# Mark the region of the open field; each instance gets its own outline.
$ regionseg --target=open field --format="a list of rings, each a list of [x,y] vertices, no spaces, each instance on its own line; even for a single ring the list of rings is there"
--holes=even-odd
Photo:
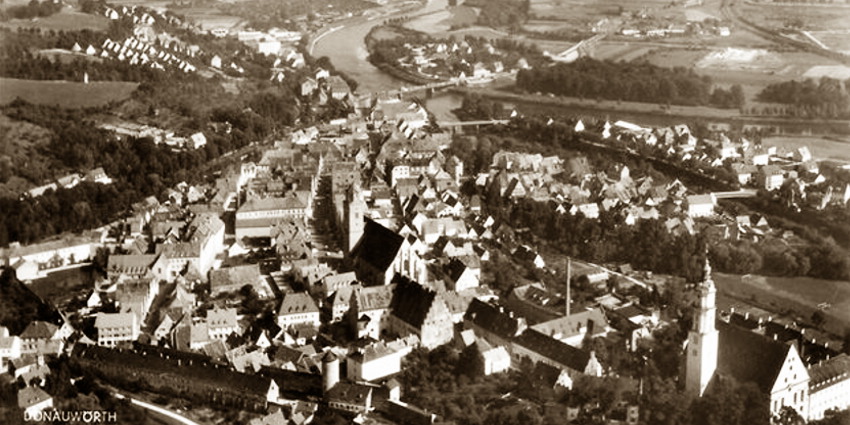
[[[584,15],[589,17],[604,16],[615,16],[619,15],[622,7],[622,11],[638,11],[644,8],[662,8],[671,2],[663,0],[650,0],[639,2],[633,2],[618,0],[601,0],[592,2],[577,0],[531,0],[530,8],[529,12],[531,16],[542,18],[564,18],[579,15]]]
[[[850,282],[822,280],[804,277],[789,278],[775,277],[729,275],[715,272],[713,276],[720,294],[724,294],[736,299],[750,301],[746,303],[780,314],[790,312],[792,317],[808,322],[820,303],[828,302],[832,306],[823,312],[827,319],[824,328],[828,331],[840,336],[850,327]]]
[[[422,15],[415,18],[404,24],[405,27],[428,34],[443,36],[453,28],[464,27],[474,25],[477,20],[479,11],[475,8],[463,6],[452,7],[447,10],[442,10],[432,13]]]
[[[47,105],[56,105],[72,108],[102,106],[114,101],[126,100],[136,88],[139,83],[127,82],[94,82],[87,84],[80,82],[58,81],[43,81],[0,78],[0,105],[7,104],[19,97],[31,103]]]
[[[794,24],[802,24],[802,29],[823,31],[828,30],[843,30],[850,29],[850,8],[846,7],[814,6],[800,5],[786,6],[746,3],[738,5],[741,15],[759,25],[772,29],[781,29]]]
[[[658,66],[671,67],[692,67],[710,52],[709,50],[699,49],[658,48],[649,53],[645,58],[648,62]]]
[[[49,58],[51,61],[66,64],[81,60],[92,62],[103,62],[103,58],[96,56],[92,56],[81,53],[75,53],[66,49],[44,49],[37,52],[38,56]],[[83,46],[84,50],[87,46]]]
[[[88,29],[94,31],[105,31],[109,26],[110,20],[104,17],[72,11],[71,9],[67,7],[58,13],[44,18],[36,18],[29,20],[14,19],[6,22],[0,22],[0,27],[9,28],[15,30],[19,28],[40,28],[44,30],[51,30],[60,31]]]
[[[811,31],[810,34],[824,44],[830,49],[850,55],[850,30],[844,30],[842,31]],[[847,19],[850,19],[849,15]]]
[[[776,136],[762,139],[762,144],[773,146],[787,150],[791,150],[804,145],[808,147],[814,158],[819,160],[830,159],[845,161],[850,162],[850,140],[843,142],[835,140],[829,140],[821,137],[792,136]]]
[[[176,13],[181,14],[193,22],[199,25],[202,29],[207,30],[218,28],[224,28],[237,30],[241,29],[239,24],[242,20],[241,18],[223,13],[214,7],[193,7],[189,8],[181,8],[171,9]]]

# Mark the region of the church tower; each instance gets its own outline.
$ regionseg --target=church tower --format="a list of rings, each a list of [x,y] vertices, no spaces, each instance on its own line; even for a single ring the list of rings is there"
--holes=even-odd
[[[364,217],[366,206],[362,198],[362,194],[356,184],[352,184],[346,191],[345,197],[343,203],[344,237],[344,249],[346,254],[350,253],[362,236],[365,224]]]
[[[696,310],[693,325],[688,337],[686,365],[686,375],[685,388],[687,393],[696,396],[702,396],[717,367],[718,347],[718,332],[715,326],[715,318],[716,312],[715,301],[716,289],[711,276],[711,268],[707,257],[703,280],[698,286],[699,300]]]

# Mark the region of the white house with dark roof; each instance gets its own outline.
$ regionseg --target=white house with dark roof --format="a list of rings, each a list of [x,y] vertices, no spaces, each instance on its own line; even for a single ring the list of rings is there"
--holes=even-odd
[[[140,334],[140,325],[137,314],[129,312],[127,313],[99,313],[95,321],[95,327],[97,330],[97,342],[99,346],[112,347],[116,346],[119,342],[131,342],[137,340]]]
[[[284,329],[297,325],[306,324],[316,327],[320,327],[320,312],[316,303],[308,293],[302,292],[292,292],[284,295],[277,317],[277,325]]]
[[[49,322],[41,321],[33,321],[24,329],[20,335],[22,355],[33,354],[58,354],[62,349],[64,345],[64,338],[70,335],[67,325],[61,327]]]

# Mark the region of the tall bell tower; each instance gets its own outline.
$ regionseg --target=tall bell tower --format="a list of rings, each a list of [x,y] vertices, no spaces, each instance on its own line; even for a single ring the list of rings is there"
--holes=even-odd
[[[364,217],[366,209],[359,186],[353,183],[346,191],[343,207],[344,212],[343,223],[344,240],[343,247],[345,253],[349,254],[362,236],[365,224]]]
[[[718,332],[715,326],[716,308],[715,303],[716,289],[711,276],[711,268],[707,256],[703,280],[698,286],[699,300],[696,310],[692,328],[688,335],[685,388],[687,393],[696,396],[702,396],[717,367],[718,347]]]

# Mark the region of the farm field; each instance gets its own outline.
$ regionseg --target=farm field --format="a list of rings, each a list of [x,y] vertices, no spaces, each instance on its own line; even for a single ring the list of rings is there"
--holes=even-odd
[[[181,14],[191,21],[200,26],[202,29],[207,30],[218,28],[226,28],[236,30],[240,30],[242,19],[236,16],[230,15],[223,13],[214,7],[192,7],[190,8],[180,8],[174,9],[174,12]]]
[[[842,31],[811,31],[810,34],[816,38],[830,49],[850,55],[850,30],[844,30]],[[847,18],[850,19],[850,12]]]
[[[646,55],[645,59],[649,62],[657,66],[672,67],[693,67],[697,62],[708,54],[710,50],[702,49],[695,50],[691,49],[665,48],[659,48],[653,50]]]
[[[761,141],[766,145],[775,146],[787,150],[791,150],[801,146],[807,146],[815,159],[825,160],[830,159],[850,162],[850,141],[843,142],[835,140],[830,140],[819,137],[812,137],[798,136],[792,137],[788,136],[765,137]]]
[[[822,77],[826,77],[843,80],[850,79],[850,67],[839,65],[834,66],[815,66],[806,71],[803,75],[803,77],[808,78],[818,79]]]
[[[60,31],[88,29],[94,31],[104,31],[108,29],[110,24],[110,20],[104,17],[73,11],[67,7],[59,13],[46,17],[27,20],[15,19],[4,22],[0,22],[0,27],[9,28],[13,30],[20,28],[40,28],[43,30],[51,30]]]
[[[797,5],[793,6],[757,4],[746,2],[738,5],[741,16],[745,16],[756,24],[773,29],[782,29],[788,25],[801,24],[801,28],[805,30],[845,30],[850,29],[850,7],[830,6]]]
[[[87,84],[80,82],[58,81],[43,81],[0,78],[0,105],[5,105],[19,97],[31,103],[46,105],[58,105],[64,107],[74,108],[102,106],[111,102],[127,99],[139,84],[132,82],[94,82]]]
[[[464,27],[474,25],[477,20],[479,11],[475,8],[463,6],[459,6],[419,16],[404,24],[405,27],[428,34],[442,37],[453,28]]]
[[[738,300],[759,300],[755,306],[778,313],[792,312],[792,316],[807,321],[818,308],[819,303],[830,302],[830,307],[823,312],[826,317],[825,326],[826,330],[840,336],[850,327],[850,282],[822,280],[804,277],[788,278],[781,277],[743,276],[714,273],[713,277],[719,294],[724,294]]]

